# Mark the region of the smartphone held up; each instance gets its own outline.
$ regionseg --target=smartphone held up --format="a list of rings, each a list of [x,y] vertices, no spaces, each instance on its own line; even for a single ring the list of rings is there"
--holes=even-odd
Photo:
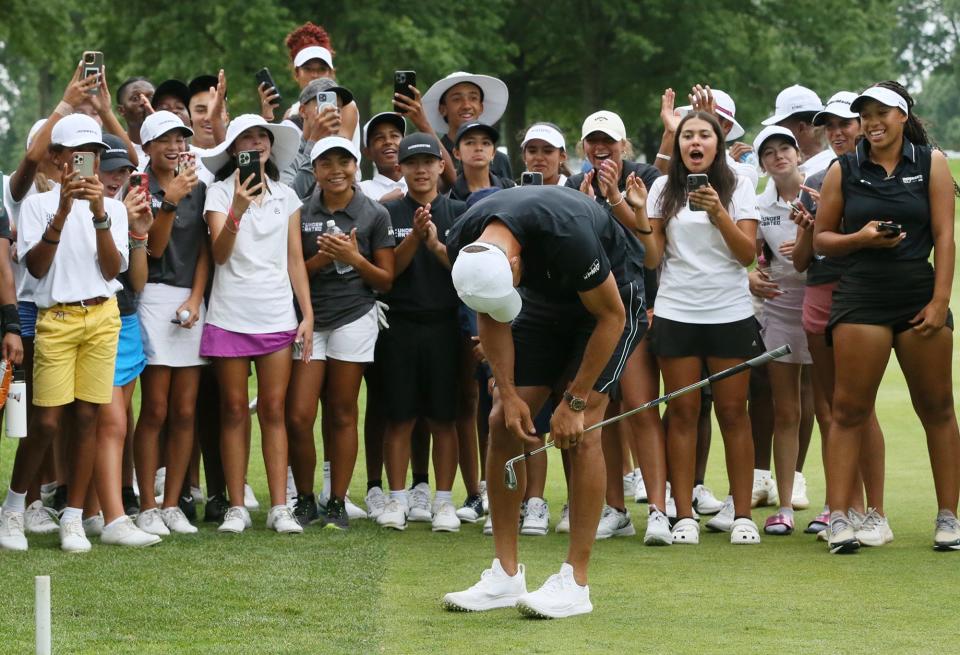
[[[72,163],[73,167],[73,171],[83,177],[93,177],[95,174],[94,170],[95,158],[95,154],[91,152],[87,152],[75,151],[73,155]]]
[[[416,71],[410,70],[399,70],[394,72],[394,93],[406,96],[412,100],[416,97],[410,87],[416,87]],[[394,112],[403,113],[402,109],[394,102]]]
[[[260,159],[260,151],[242,151],[237,154],[237,159],[240,183],[242,184],[253,175],[253,180],[246,186],[249,188],[254,187],[262,183],[262,173]]]
[[[709,186],[709,177],[705,174],[689,174],[687,177],[687,192],[688,194],[701,188]],[[693,201],[688,199],[688,208],[692,211],[705,211],[705,208],[698,205]]]
[[[99,88],[103,70],[103,53],[98,51],[85,51],[82,56],[82,70],[81,77],[84,79],[95,75],[98,83],[86,92],[91,95],[99,95]]]

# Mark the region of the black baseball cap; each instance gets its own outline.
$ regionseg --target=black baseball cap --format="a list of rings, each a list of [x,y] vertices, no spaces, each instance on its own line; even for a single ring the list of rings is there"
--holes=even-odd
[[[486,133],[492,140],[495,144],[499,139],[499,132],[494,128],[484,123],[474,121],[463,125],[458,129],[455,140],[455,145],[458,145],[467,132],[477,130]]]
[[[202,74],[192,79],[187,86],[190,99],[196,94],[209,91],[211,87],[215,88],[218,84],[218,77],[214,75]]]
[[[413,156],[423,154],[432,156],[438,159],[442,159],[439,141],[435,136],[418,132],[405,137],[401,141],[399,147],[398,162],[402,162]]]
[[[164,97],[173,96],[181,100],[185,107],[189,107],[189,102],[191,95],[190,89],[184,82],[174,79],[170,79],[160,83],[156,88],[151,103],[154,109],[156,109],[160,100]]]
[[[136,166],[130,161],[126,143],[120,138],[112,134],[104,133],[102,137],[103,142],[107,144],[107,149],[102,152],[100,159],[100,170],[104,172],[114,171],[121,168],[127,167],[135,170]]]
[[[382,112],[375,115],[364,125],[362,134],[363,138],[363,144],[368,145],[370,132],[378,125],[382,123],[389,123],[398,129],[401,134],[405,134],[406,127],[404,119],[399,113],[393,112]]]

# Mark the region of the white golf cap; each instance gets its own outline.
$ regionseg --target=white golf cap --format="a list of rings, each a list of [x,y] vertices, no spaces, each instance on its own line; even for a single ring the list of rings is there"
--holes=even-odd
[[[309,61],[314,59],[318,59],[324,62],[329,68],[333,69],[333,59],[332,55],[328,49],[320,46],[309,46],[299,51],[296,55],[293,62],[295,67],[300,67]]]
[[[794,85],[781,91],[776,98],[774,115],[762,121],[762,125],[774,125],[796,114],[805,113],[815,113],[823,110],[823,105],[818,95],[810,89],[799,85]]]
[[[449,126],[447,120],[440,114],[439,109],[440,102],[446,92],[457,84],[470,83],[480,88],[482,93],[483,112],[473,120],[493,126],[502,116],[505,111],[509,98],[509,94],[506,84],[500,80],[490,76],[473,74],[466,72],[458,71],[451,74],[433,84],[422,98],[422,106],[433,129],[438,133],[443,134],[448,132]]]
[[[776,125],[764,127],[761,131],[755,138],[753,142],[753,149],[759,158],[761,149],[765,141],[775,136],[783,138],[790,142],[795,148],[799,148],[796,138],[790,130],[784,127]]]
[[[285,170],[295,159],[299,150],[300,140],[300,133],[296,128],[284,123],[279,124],[269,123],[259,115],[251,114],[244,114],[235,118],[229,123],[224,142],[209,151],[201,159],[205,167],[216,174],[231,158],[228,149],[243,132],[251,128],[260,127],[271,133],[273,137],[270,158],[281,172]]]
[[[498,322],[509,323],[519,314],[522,306],[521,297],[513,285],[513,273],[505,253],[499,248],[490,244],[478,241],[470,244],[461,249],[452,268],[452,281],[459,297],[467,306],[477,312],[486,314]]]
[[[886,106],[900,109],[905,114],[909,114],[909,108],[906,99],[898,93],[885,87],[873,86],[864,91],[852,101],[850,106],[851,110],[858,113],[867,100],[875,100]]]
[[[32,126],[29,131],[26,142],[26,149],[29,150],[31,146],[36,135],[44,125],[48,119],[44,118],[36,121]]]
[[[533,140],[541,140],[556,148],[565,149],[565,140],[563,135],[554,125],[543,123],[538,123],[533,125],[526,131],[521,144],[521,150],[525,147],[527,143]]]
[[[732,127],[726,137],[726,141],[731,141],[743,136],[745,132],[744,128],[736,121],[736,106],[734,101],[731,96],[722,90],[713,89],[711,90],[714,100],[715,108],[717,115],[732,123]]]
[[[169,111],[161,110],[147,116],[141,126],[140,132],[141,142],[144,145],[169,132],[175,130],[180,130],[186,138],[194,135],[193,130],[186,126],[178,116]]]
[[[813,123],[816,127],[825,124],[828,116],[831,115],[846,119],[859,117],[857,113],[851,109],[852,102],[858,97],[855,93],[847,91],[840,91],[831,96],[823,110],[814,116]]]
[[[71,148],[92,144],[102,146],[105,150],[108,146],[103,142],[101,127],[90,117],[83,114],[72,114],[60,119],[53,127],[51,133],[51,144]]]
[[[583,121],[581,139],[585,139],[590,134],[594,132],[601,132],[618,141],[623,141],[626,137],[626,130],[623,122],[619,115],[613,112],[605,110],[601,110],[590,115]]]
[[[316,142],[312,149],[310,154],[312,162],[325,153],[334,149],[341,149],[347,151],[355,160],[360,161],[360,154],[353,142],[343,137],[336,136],[326,137]]]

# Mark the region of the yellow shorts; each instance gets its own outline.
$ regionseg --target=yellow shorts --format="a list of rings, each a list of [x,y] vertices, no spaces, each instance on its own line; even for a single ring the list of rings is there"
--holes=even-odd
[[[57,305],[39,312],[36,325],[33,384],[33,405],[45,407],[63,406],[79,399],[96,404],[107,404],[111,402],[115,363],[121,322],[116,297],[99,305],[87,306]]]

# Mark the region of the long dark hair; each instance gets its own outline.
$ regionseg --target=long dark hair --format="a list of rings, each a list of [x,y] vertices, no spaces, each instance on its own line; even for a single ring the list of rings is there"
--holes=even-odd
[[[687,203],[687,176],[690,172],[683,162],[680,152],[679,140],[685,124],[692,119],[702,119],[710,125],[717,139],[717,148],[714,160],[706,172],[710,184],[717,192],[722,203],[725,207],[729,205],[737,185],[737,177],[727,164],[724,149],[725,138],[720,124],[712,114],[704,112],[690,112],[680,122],[675,135],[672,155],[668,169],[666,187],[660,199],[658,208],[662,217],[667,220],[677,215]]]

